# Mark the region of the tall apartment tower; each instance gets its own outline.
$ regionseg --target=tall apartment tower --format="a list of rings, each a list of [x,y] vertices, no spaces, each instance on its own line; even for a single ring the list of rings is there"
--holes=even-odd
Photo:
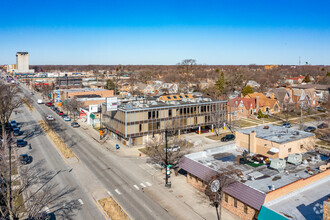
[[[28,52],[18,52],[17,51],[16,56],[17,72],[20,73],[25,73],[30,72],[29,67],[29,56]]]

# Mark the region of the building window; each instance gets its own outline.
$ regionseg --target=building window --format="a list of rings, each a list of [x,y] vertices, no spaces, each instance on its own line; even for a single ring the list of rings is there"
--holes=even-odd
[[[151,112],[148,112],[148,119],[151,119]]]
[[[228,194],[225,194],[225,202],[228,203]]]
[[[244,205],[244,211],[247,215],[248,211],[248,207],[245,203]]]
[[[156,117],[159,118],[159,111],[156,111]]]
[[[158,131],[160,128],[160,122],[157,122],[156,125]]]
[[[172,110],[170,108],[168,111],[169,117],[173,116],[172,115]]]
[[[139,132],[143,131],[142,130],[142,126],[143,125],[139,124]]]
[[[300,149],[302,150],[304,148],[303,145],[300,145]]]
[[[289,154],[292,150],[291,148],[288,148],[288,149]]]
[[[237,208],[237,199],[234,198],[234,207]]]
[[[153,111],[152,114],[152,118],[154,119],[156,115],[155,111]]]

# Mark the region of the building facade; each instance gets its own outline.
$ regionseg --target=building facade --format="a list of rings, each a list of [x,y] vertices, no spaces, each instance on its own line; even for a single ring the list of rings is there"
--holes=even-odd
[[[30,70],[29,67],[29,56],[28,52],[17,52],[16,55],[16,65],[17,67],[16,72],[19,73],[29,73],[34,72],[34,70]]]
[[[125,143],[137,145],[147,143],[150,135],[153,136],[156,134],[163,133],[167,129],[176,129],[178,134],[188,131],[190,129],[195,128],[200,130],[205,127],[212,127],[215,123],[219,123],[223,124],[227,122],[227,101],[220,101],[202,98],[195,98],[190,95],[170,95],[172,96],[161,97],[154,101],[143,100],[119,105],[117,111],[107,112],[103,114],[103,123],[116,138],[123,139],[124,144]]]

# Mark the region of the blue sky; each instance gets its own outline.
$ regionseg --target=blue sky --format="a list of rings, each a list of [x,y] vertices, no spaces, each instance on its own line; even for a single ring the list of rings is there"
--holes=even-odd
[[[97,0],[92,1],[60,0],[55,1],[47,0],[2,0],[0,18],[0,64],[15,63],[15,52],[20,51],[29,51],[31,64],[175,64],[184,59],[192,58],[201,64],[298,64],[299,56],[302,62],[307,61],[312,64],[330,64],[330,17],[329,13],[330,1],[326,0],[305,1],[287,0],[244,0],[203,0],[197,1],[175,0],[159,1]]]

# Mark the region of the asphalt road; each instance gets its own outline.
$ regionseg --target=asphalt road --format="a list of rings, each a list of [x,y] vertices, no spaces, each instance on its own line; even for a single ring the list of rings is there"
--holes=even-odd
[[[141,190],[136,190],[136,184],[140,182],[143,177],[136,164],[132,161],[124,160],[116,155],[104,151],[95,141],[79,132],[79,129],[75,129],[71,127],[69,122],[64,122],[64,120],[49,108],[44,105],[38,105],[36,101],[37,97],[32,97],[33,102],[32,103],[39,113],[44,116],[49,115],[53,115],[60,127],[56,132],[60,135],[81,161],[96,178],[100,181],[119,203],[128,214],[134,219],[173,219],[164,209],[149,197]],[[31,92],[24,86],[22,86],[25,94],[29,96]]]
[[[23,138],[31,144],[32,150],[28,150],[28,146],[21,148],[17,148],[17,153],[20,154],[26,153],[33,156],[33,163],[24,166],[32,166],[39,163],[47,171],[52,171],[55,176],[48,184],[56,184],[58,192],[65,190],[72,189],[72,191],[67,194],[61,199],[55,202],[54,204],[44,207],[45,211],[55,212],[56,219],[104,219],[104,218],[91,199],[84,193],[84,189],[80,186],[77,180],[70,171],[71,168],[65,163],[50,141],[40,128],[36,120],[35,116],[24,107],[19,108],[20,113],[12,115],[12,120],[16,120],[24,133],[16,138]]]

